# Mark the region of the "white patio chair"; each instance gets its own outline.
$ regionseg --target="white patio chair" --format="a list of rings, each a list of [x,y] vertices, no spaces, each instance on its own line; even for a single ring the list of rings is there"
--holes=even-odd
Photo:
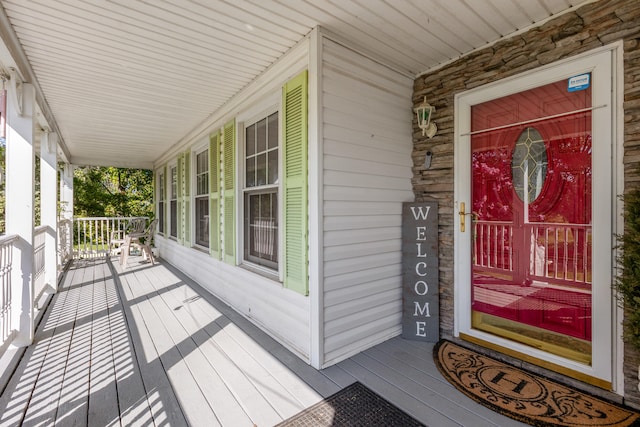
[[[146,218],[136,218],[129,221],[124,229],[117,230],[113,230],[111,233],[109,243],[108,252],[111,256],[117,254],[122,251],[122,247],[125,242],[125,236],[130,233],[140,233],[144,232],[146,224]]]
[[[155,218],[143,232],[134,232],[125,234],[124,242],[121,247],[120,258],[120,263],[124,270],[127,268],[127,261],[131,247],[139,249],[145,258],[149,259],[152,265],[156,262],[151,248],[151,244],[157,223],[159,219]]]

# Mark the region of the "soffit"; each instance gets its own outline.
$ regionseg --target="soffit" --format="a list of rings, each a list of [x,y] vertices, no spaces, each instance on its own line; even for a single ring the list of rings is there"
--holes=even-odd
[[[174,0],[152,1],[130,0],[0,0],[1,4],[52,114],[73,163],[137,167],[146,167],[209,117],[318,25],[355,48],[409,76],[416,75],[581,4],[585,0],[335,0]]]

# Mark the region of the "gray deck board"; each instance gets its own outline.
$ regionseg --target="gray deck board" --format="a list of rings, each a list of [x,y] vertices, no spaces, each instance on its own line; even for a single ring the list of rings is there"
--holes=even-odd
[[[183,408],[187,408],[191,405],[196,405],[193,412],[187,412],[187,418],[191,424],[203,424],[210,421],[211,426],[228,421],[224,418],[218,419],[214,410],[215,399],[228,410],[222,414],[228,416],[228,420],[236,416],[239,422],[245,417],[247,423],[246,415],[241,411],[230,411],[230,403],[236,404],[235,399],[229,396],[224,386],[220,387],[220,380],[215,370],[192,337],[198,332],[199,327],[191,328],[185,328],[184,322],[180,317],[180,312],[169,307],[167,301],[172,291],[162,293],[164,286],[157,285],[160,292],[156,293],[154,285],[148,280],[143,271],[135,273],[142,290],[149,295],[156,295],[149,300],[158,317],[162,322],[166,331],[173,341],[172,345],[178,349],[181,359],[176,364],[187,370],[190,377],[189,381],[193,381],[193,386],[183,378],[184,384],[179,385],[178,396],[184,395],[192,402],[182,402]],[[181,391],[183,387],[191,388],[195,386],[195,390],[189,390]],[[191,392],[199,394],[195,397]],[[187,321],[192,320],[187,317]]]
[[[445,427],[458,426],[463,425],[456,422],[430,406],[426,406],[423,402],[414,397],[360,364],[351,359],[348,359],[340,363],[341,367],[358,379],[358,381],[377,393],[383,396],[390,402],[394,404],[412,416],[419,420],[427,421],[431,426]]]
[[[115,373],[114,358],[112,350],[111,331],[109,316],[109,304],[107,298],[105,266],[101,264],[94,269],[93,301],[93,310],[91,326],[91,343],[88,416],[88,426],[120,425],[117,392],[117,383]]]
[[[144,321],[139,304],[129,303],[136,299],[132,290],[136,289],[137,283],[129,283],[134,279],[129,275],[122,275],[117,277],[121,284],[121,298],[128,328],[135,350],[136,359],[143,381],[146,396],[141,395],[140,399],[146,399],[151,412],[151,419],[146,419],[142,413],[138,418],[140,422],[153,421],[157,425],[185,426],[187,423],[170,381],[161,361],[151,336]],[[111,266],[113,270],[115,273],[115,267]],[[140,300],[147,297],[139,297]]]
[[[107,303],[110,337],[110,343],[112,347],[113,366],[117,393],[117,401],[121,425],[126,426],[135,425],[139,419],[153,419],[144,387],[143,379],[133,349],[133,343],[128,331],[122,304],[119,299],[115,281],[107,264],[105,262],[103,269],[105,276],[105,295]]]
[[[37,344],[28,348],[27,353],[32,366],[26,368],[35,373],[36,365],[38,369],[38,375],[33,377],[35,383],[32,392],[33,398],[29,401],[29,405],[24,415],[24,425],[35,425],[42,422],[52,422],[55,417],[61,383],[55,380],[60,374],[60,370],[64,369],[64,365],[59,363],[61,359],[66,358],[67,348],[64,335],[56,334],[56,330],[60,331],[59,324],[70,319],[62,317],[64,313],[62,309],[47,311],[43,319],[44,327],[39,329],[33,337]],[[59,307],[65,306],[74,300],[74,295],[70,291],[54,296]],[[73,282],[73,276],[77,271],[69,270],[70,276],[69,280],[64,282],[62,286],[70,286]],[[22,387],[26,388],[29,382],[23,382]],[[57,338],[55,344],[52,343],[54,336]],[[66,335],[70,341],[71,333]],[[28,381],[28,377],[22,379]]]
[[[181,316],[183,325],[195,322],[203,327],[212,339],[204,345],[213,344],[216,352],[223,349],[228,359],[232,361],[250,382],[250,388],[255,388],[283,420],[321,400],[320,395],[304,382],[285,365],[240,328],[206,300],[200,297],[201,293],[196,293],[193,288],[184,285],[179,289],[163,294],[169,305],[175,307],[176,316]],[[161,270],[149,271],[153,276],[152,283],[162,282]],[[191,333],[200,332],[193,328],[197,325],[192,325]],[[170,275],[170,283],[178,277]],[[209,324],[213,320],[216,326]]]
[[[139,262],[139,258],[131,257],[124,272],[116,262],[102,260],[76,261],[66,274],[61,286],[44,315],[33,345],[29,347],[0,398],[0,425],[68,425],[123,426],[135,425],[208,426],[272,426],[355,382],[359,381],[429,426],[512,426],[522,425],[482,407],[455,390],[438,372],[432,357],[432,345],[394,338],[326,369],[316,370],[176,269],[161,261],[153,266]]]
[[[170,386],[173,390],[179,389],[183,394],[176,393],[180,408],[186,420],[193,425],[201,415],[211,418],[210,422],[215,426],[216,420],[205,398],[199,391],[197,384],[184,364],[180,352],[165,327],[161,317],[156,313],[151,301],[156,295],[147,295],[144,283],[140,283],[133,269],[128,269],[125,275],[130,283],[129,289],[131,297],[137,301],[135,305],[140,313],[139,321],[135,322],[138,329],[146,329],[150,338],[148,349],[154,347],[156,354],[146,355],[160,360],[160,364],[154,364],[153,369],[162,370],[154,374],[159,377],[165,373],[169,380]]]
[[[79,288],[78,299],[75,308],[76,312],[69,346],[69,351],[62,382],[55,421],[55,426],[75,426],[88,424],[89,381],[90,375],[91,334],[93,302],[94,275],[93,262],[90,261],[85,269],[82,281],[85,285]]]
[[[333,365],[329,367],[322,370],[322,373],[334,383],[340,389],[345,388],[359,380],[352,375],[346,371],[339,365]]]
[[[407,390],[414,389],[416,383],[425,388],[425,392],[415,392],[415,395],[427,397],[434,394],[447,400],[449,411],[456,414],[456,421],[466,424],[479,418],[487,422],[477,421],[477,425],[503,425],[507,424],[504,417],[464,396],[460,397],[460,392],[455,389],[439,372],[432,357],[425,358],[424,354],[431,354],[433,345],[420,345],[416,350],[423,350],[426,346],[430,352],[418,351],[407,351],[407,346],[404,340],[394,339],[368,350],[365,354],[382,364],[394,370],[411,381]],[[509,420],[508,425],[521,426],[525,424]],[[402,384],[403,380],[399,379],[397,384]]]
[[[376,372],[383,380],[393,384],[402,391],[413,396],[423,404],[447,416],[460,425],[473,425],[479,427],[496,427],[495,423],[485,419],[477,413],[472,412],[441,394],[439,387],[433,387],[427,376],[421,375],[417,370],[404,367],[394,359],[386,357],[379,357],[385,355],[373,350],[364,354],[360,354],[354,357],[353,361],[372,372]],[[395,368],[402,369],[402,373]]]
[[[205,311],[208,319],[215,319],[220,327],[224,329],[227,324],[232,324],[235,331],[234,335],[249,352],[256,351],[265,351],[278,361],[280,367],[286,367],[285,372],[289,373],[291,378],[295,377],[302,380],[308,384],[312,384],[316,393],[323,397],[327,397],[342,389],[320,371],[314,369],[305,362],[285,348],[264,332],[256,328],[253,324],[208,292],[192,281],[189,286],[193,293],[188,295],[197,295],[201,303],[197,307]],[[183,273],[168,265],[164,270],[154,270],[151,274],[168,274],[178,280],[190,282]],[[316,397],[309,393],[306,397],[301,396],[302,399],[310,399],[315,403]],[[191,307],[194,303],[185,299],[183,307]],[[208,304],[203,304],[204,300]]]
[[[8,383],[5,391],[0,398],[0,425],[19,425],[24,419],[28,423],[34,424],[40,421],[48,421],[53,419],[58,396],[55,392],[55,387],[51,385],[43,387],[44,379],[38,384],[38,380],[41,375],[52,375],[42,368],[48,358],[51,358],[53,353],[48,352],[57,325],[63,312],[63,308],[70,293],[64,292],[54,295],[52,302],[54,309],[46,311],[39,329],[35,334],[34,345],[28,347],[22,360],[27,361],[19,364],[16,371]],[[69,269],[61,286],[67,287],[74,282],[75,269]],[[47,414],[48,409],[52,410],[54,414]],[[35,395],[37,399],[31,399]],[[49,403],[55,401],[54,405]]]
[[[231,345],[225,346],[229,342],[223,329],[228,321],[219,326],[215,315],[203,322],[201,327],[208,338],[204,337],[200,338],[202,345],[208,349],[207,354],[210,363],[215,367],[221,379],[242,406],[244,410],[249,416],[252,422],[261,425],[270,425],[279,422],[282,418],[268,400],[264,398],[259,389],[252,383],[249,373],[244,370],[236,363],[241,355],[234,352]],[[199,300],[188,301],[194,295],[183,293],[184,299],[176,302],[190,305],[190,315],[193,315],[193,309]],[[176,312],[186,314],[188,309],[182,308]]]

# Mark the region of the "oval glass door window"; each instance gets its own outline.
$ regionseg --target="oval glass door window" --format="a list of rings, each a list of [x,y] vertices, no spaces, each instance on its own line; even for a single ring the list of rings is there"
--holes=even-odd
[[[513,151],[511,168],[512,170],[512,179],[515,192],[522,201],[528,204],[536,200],[540,194],[547,174],[548,160],[546,147],[543,139],[540,133],[534,127],[527,127],[519,136]]]

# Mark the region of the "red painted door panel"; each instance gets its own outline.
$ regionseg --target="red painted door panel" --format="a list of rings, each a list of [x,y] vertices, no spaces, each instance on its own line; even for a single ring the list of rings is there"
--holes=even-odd
[[[472,135],[472,201],[474,216],[472,310],[587,341],[591,340],[591,261],[592,182],[590,88],[575,92],[568,92],[566,79],[558,82],[477,105],[472,107],[472,132],[484,131]]]

